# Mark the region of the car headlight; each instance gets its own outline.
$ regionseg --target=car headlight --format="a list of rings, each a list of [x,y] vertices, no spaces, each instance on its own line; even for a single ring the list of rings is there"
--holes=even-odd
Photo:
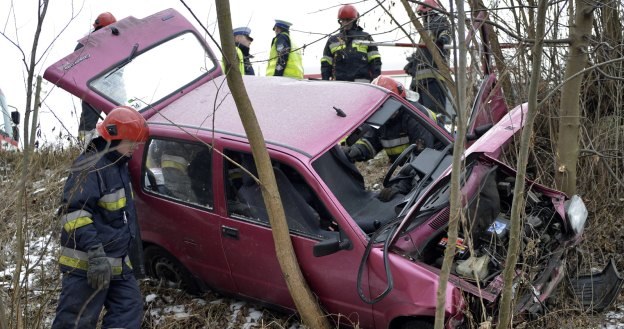
[[[588,212],[586,207],[580,196],[574,194],[569,200],[565,202],[565,209],[568,220],[573,230],[577,235],[581,235],[584,229],[586,220],[588,216]]]

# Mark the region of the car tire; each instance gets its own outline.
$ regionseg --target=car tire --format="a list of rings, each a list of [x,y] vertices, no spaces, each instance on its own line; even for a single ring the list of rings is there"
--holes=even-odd
[[[431,322],[426,320],[418,319],[412,319],[402,323],[399,329],[433,329],[435,325]]]
[[[201,293],[198,283],[192,275],[175,257],[161,247],[152,245],[146,247],[144,251],[145,268],[148,276],[152,277],[160,281],[160,285],[169,288],[174,288],[181,289],[191,294],[196,295]]]

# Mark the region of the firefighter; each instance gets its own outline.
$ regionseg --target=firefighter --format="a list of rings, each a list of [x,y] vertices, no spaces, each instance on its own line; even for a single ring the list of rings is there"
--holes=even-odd
[[[267,69],[266,76],[278,76],[293,77],[298,79],[302,79],[304,74],[303,68],[302,57],[301,53],[290,37],[289,30],[292,23],[285,21],[276,19],[273,29],[275,36],[272,41]]]
[[[338,12],[338,22],[340,25],[340,32],[329,37],[325,46],[321,60],[321,75],[323,80],[330,80],[368,82],[380,75],[382,66],[381,57],[376,46],[368,46],[357,42],[360,41],[373,41],[372,37],[367,33],[358,24],[359,14],[355,7],[351,5],[343,5]]]
[[[147,121],[137,112],[128,106],[120,106],[113,109],[96,128],[100,136],[93,139],[87,148],[73,164],[63,191],[62,206],[59,211],[61,223],[61,255],[58,263],[63,274],[61,291],[52,328],[95,328],[102,309],[106,308],[101,328],[116,328],[139,329],[142,321],[143,305],[141,293],[134,272],[143,271],[142,257],[133,257],[141,254],[139,231],[127,163],[139,144],[144,143],[148,137]]]
[[[365,161],[371,159],[379,152],[383,149],[386,153],[390,162],[394,162],[399,155],[411,144],[417,144],[416,152],[420,152],[427,147],[433,147],[434,139],[433,135],[425,128],[411,115],[404,108],[400,108],[382,125],[377,129],[369,129],[367,133],[353,145],[344,147],[343,150],[347,156],[352,162],[361,161]],[[385,76],[379,76],[372,83],[390,90],[403,98],[406,94],[403,85],[397,82],[393,79]]]
[[[256,75],[250,61],[253,57],[250,53],[250,46],[253,39],[250,35],[251,29],[247,27],[240,27],[233,29],[233,33],[237,54],[239,61],[239,71],[245,75]]]
[[[427,48],[418,48],[411,56],[407,58],[408,62],[404,69],[405,72],[413,77],[410,89],[419,93],[421,104],[437,113],[445,113],[447,91],[440,75],[437,71],[438,67],[433,60],[433,57]],[[435,43],[440,54],[448,65],[449,59],[449,49],[444,49],[444,45],[450,44],[451,40],[450,29],[450,24],[446,18],[438,12],[442,9],[438,3],[434,0],[424,0],[424,2],[417,7],[417,12],[424,20],[423,25],[425,29]]]
[[[100,116],[101,110],[95,108],[86,102],[82,100],[82,107],[79,125],[78,138],[86,146],[95,135],[95,131],[96,125]],[[94,32],[116,22],[116,18],[109,12],[105,12],[98,15],[93,24]],[[77,51],[84,46],[79,42],[73,51]]]

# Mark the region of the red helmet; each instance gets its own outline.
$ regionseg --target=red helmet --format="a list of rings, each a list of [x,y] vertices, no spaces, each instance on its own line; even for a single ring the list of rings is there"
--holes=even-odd
[[[102,122],[97,124],[97,130],[101,137],[108,141],[117,140],[128,140],[136,142],[145,142],[148,137],[149,130],[146,122],[142,115],[132,108],[128,106],[118,106],[109,113]]]
[[[427,13],[433,9],[434,8],[438,9],[442,9],[438,3],[434,0],[422,0],[423,3],[418,6],[416,10],[419,15],[423,15]]]
[[[94,29],[99,29],[107,26],[111,24],[116,22],[116,18],[109,12],[104,12],[99,15],[96,19],[93,24]]]
[[[339,9],[338,14],[338,19],[347,20],[354,20],[359,18],[359,14],[355,7],[352,5],[347,4],[349,5],[344,5]]]
[[[371,83],[389,90],[400,96],[404,98],[406,97],[406,92],[404,86],[399,82],[387,76],[383,75],[379,75],[378,77],[374,79]]]

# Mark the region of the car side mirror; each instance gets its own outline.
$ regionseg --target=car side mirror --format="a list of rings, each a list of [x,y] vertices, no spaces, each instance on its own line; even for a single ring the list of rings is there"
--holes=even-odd
[[[318,242],[313,248],[313,255],[316,257],[320,257],[332,254],[337,252],[341,250],[349,250],[353,247],[349,239],[341,239],[341,234],[337,234],[324,240]]]

